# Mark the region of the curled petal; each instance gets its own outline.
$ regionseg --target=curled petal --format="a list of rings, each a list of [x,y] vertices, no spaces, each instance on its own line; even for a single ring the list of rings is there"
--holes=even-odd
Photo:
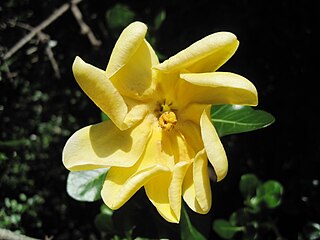
[[[145,190],[148,197],[151,202],[156,208],[160,215],[169,222],[175,223],[179,223],[179,219],[174,212],[170,205],[168,191],[172,177],[172,173],[171,172],[167,172],[167,173],[162,174],[150,180],[145,186]]]
[[[210,210],[211,206],[211,193],[210,182],[208,174],[208,163],[207,156],[204,150],[204,148],[202,151],[198,152],[198,153],[195,157],[195,159],[193,165],[193,174],[195,193],[196,198],[200,208],[201,208],[202,213],[206,213]]]
[[[85,127],[79,130],[70,137],[63,150],[63,162],[66,168],[73,171],[94,169],[100,167],[107,167],[114,166],[129,167],[135,164],[142,154],[150,135],[151,120],[149,118],[145,118],[143,122],[135,127],[124,131],[119,130],[111,121],[106,121],[98,124]],[[139,141],[134,141],[134,139],[139,139]]]
[[[154,91],[155,85],[153,76],[152,67],[158,63],[157,57],[152,48],[145,39],[134,54],[130,58],[126,60],[126,64],[120,69],[110,77],[110,79],[121,94],[121,95],[129,97],[134,99],[141,100],[148,98],[150,98]]]
[[[105,71],[104,71],[84,62],[80,57],[76,57],[76,58],[73,64],[73,71],[75,78],[82,89],[101,110],[108,115],[113,122],[122,130],[127,129],[142,119],[145,115],[147,111],[147,106],[142,104],[138,104],[132,101],[126,101],[121,95],[106,75]]]
[[[215,71],[227,61],[234,53],[238,47],[239,43],[235,35],[231,33],[227,32],[219,32],[210,35],[196,42],[187,48],[178,53],[162,63],[155,67],[162,71],[167,72],[180,71],[181,69],[185,69],[191,72],[204,72]]]
[[[180,162],[175,165],[171,182],[169,188],[169,200],[171,208],[177,217],[179,222],[181,211],[181,205],[182,191],[182,187],[185,175],[191,163],[189,162]]]
[[[165,172],[169,170],[166,167],[158,164],[146,164],[142,158],[137,164],[132,167],[128,168],[112,167],[107,174],[107,176],[102,188],[101,193],[102,198],[105,204],[110,208],[114,210],[119,208],[126,202],[143,186],[154,177]]]
[[[183,199],[192,210],[198,213],[202,214],[206,214],[210,210],[211,206],[211,191],[207,165],[207,157],[205,153],[204,149],[196,154],[194,161],[193,167],[188,169],[183,185]]]
[[[151,128],[152,132],[144,152],[138,162],[133,166],[129,168],[122,168],[114,167],[109,170],[102,191],[102,195],[103,199],[108,206],[113,209],[117,209],[123,204],[141,187],[147,184],[152,179],[159,179],[162,175],[170,172],[170,169],[173,163],[172,157],[164,150],[161,143],[162,139],[162,131],[155,122],[152,127],[148,127],[149,132]],[[167,178],[165,179],[161,186],[165,189]],[[167,192],[166,196],[168,196]]]
[[[106,75],[112,81],[114,85],[121,94],[122,95],[137,99],[150,95],[153,82],[152,73],[152,66],[159,63],[158,59],[154,51],[147,41],[144,39],[147,31],[147,26],[140,22],[134,22],[124,29],[115,46],[112,53],[106,70]]]
[[[117,90],[113,85],[106,75],[104,71],[84,62],[80,57],[76,57],[72,67],[75,78],[82,89],[100,109],[104,112],[116,123],[122,123],[128,111],[126,104],[123,98]]]
[[[185,174],[191,162],[189,154],[192,154],[192,150],[185,140],[183,135],[181,135],[178,131],[174,130],[167,132],[160,130],[162,135],[161,146],[162,151],[174,157],[174,162],[170,161],[170,157],[166,162],[162,161],[162,163],[170,167],[171,171],[152,179],[144,186],[148,197],[158,211],[167,221],[176,223],[179,222],[181,210],[181,206],[182,186]]]
[[[147,26],[140,22],[133,22],[128,26],[124,29],[116,43],[111,55],[106,71],[107,76],[110,77],[114,75],[117,71],[123,67],[136,52],[139,48],[143,41],[147,31]]]
[[[218,135],[211,121],[210,116],[210,107],[212,106],[208,106],[201,116],[200,124],[201,128],[201,133],[207,156],[210,162],[214,169],[215,173],[217,177],[217,181],[221,180],[226,176],[228,168],[228,163],[226,154],[222,144]]]
[[[145,186],[146,193],[148,197],[152,203],[156,208],[162,217],[165,218],[168,222],[178,223],[180,219],[181,207],[182,184],[183,184],[184,177],[190,163],[184,162],[180,162],[174,166],[173,172],[168,172],[160,175],[150,180]]]
[[[186,74],[181,74],[180,77],[187,82],[181,83],[179,91],[180,95],[188,93],[191,93],[186,96],[187,102],[193,102],[205,104],[230,104],[249,105],[253,106],[257,105],[258,101],[257,92],[255,87],[250,81],[243,77],[239,75],[233,73],[223,72],[215,72],[211,73],[207,73],[195,74],[190,73]]]

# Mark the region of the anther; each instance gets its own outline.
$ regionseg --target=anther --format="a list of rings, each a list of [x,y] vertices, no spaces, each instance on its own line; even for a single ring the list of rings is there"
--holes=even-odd
[[[177,119],[175,113],[172,111],[168,111],[163,113],[162,113],[160,117],[159,118],[159,126],[166,131],[168,131],[172,130],[176,123],[177,123]]]

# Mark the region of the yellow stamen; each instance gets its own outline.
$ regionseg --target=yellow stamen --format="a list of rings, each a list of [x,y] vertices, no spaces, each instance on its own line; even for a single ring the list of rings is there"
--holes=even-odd
[[[162,113],[159,119],[159,126],[166,131],[170,131],[174,127],[177,122],[177,119],[175,113],[171,111],[167,111],[167,112]]]

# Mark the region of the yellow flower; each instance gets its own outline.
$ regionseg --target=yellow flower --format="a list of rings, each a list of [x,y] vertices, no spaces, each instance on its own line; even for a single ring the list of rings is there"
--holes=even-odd
[[[204,214],[211,209],[211,191],[208,173],[208,159],[214,170],[218,182],[226,176],[228,166],[226,154],[210,118],[210,109],[212,104],[226,104],[257,105],[257,93],[253,84],[245,78],[233,73],[215,71],[233,55],[239,44],[236,36],[228,32],[220,32],[209,35],[160,64],[153,49],[145,39],[147,28],[142,22],[134,22],[124,29],[113,50],[106,70],[99,69],[76,57],[73,66],[73,71],[75,78],[82,89],[101,110],[108,115],[111,120],[82,128],[72,135],[65,145],[63,152],[63,162],[66,168],[72,171],[87,170],[110,167],[101,192],[102,199],[110,209],[118,209],[143,186],[146,194],[163,218],[170,222],[179,222],[182,198],[193,211]]]

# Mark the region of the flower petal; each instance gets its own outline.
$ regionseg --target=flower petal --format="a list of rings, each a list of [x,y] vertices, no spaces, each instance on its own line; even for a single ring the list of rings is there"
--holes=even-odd
[[[104,112],[115,122],[123,122],[128,110],[124,100],[108,78],[107,77],[104,71],[84,62],[80,57],[76,57],[72,67],[75,78],[82,89],[100,109]]]
[[[133,22],[124,29],[116,43],[111,55],[106,71],[107,76],[110,77],[114,75],[118,70],[122,68],[135,53],[140,46],[143,41],[147,31],[147,26],[140,22]]]
[[[181,162],[191,162],[194,155],[194,151],[189,143],[184,136],[181,131],[183,129],[179,129],[180,131],[175,130],[177,129],[173,129],[172,131],[168,133],[164,133],[165,139],[166,142],[170,144],[171,153],[174,157],[174,161],[176,165],[177,163]],[[180,125],[179,127],[181,127],[184,125]],[[177,128],[178,129],[178,125]]]
[[[145,190],[148,197],[151,202],[156,208],[159,213],[163,218],[169,222],[175,223],[179,223],[179,218],[175,214],[170,205],[168,191],[172,177],[172,173],[168,172],[160,175],[150,180],[145,186]]]
[[[231,33],[227,32],[219,32],[210,35],[198,41],[157,66],[156,68],[165,72],[170,72],[185,69],[191,72],[204,72],[215,71],[227,61],[234,53],[238,47],[239,43],[235,35]]]
[[[164,172],[168,171],[167,167],[157,164],[147,164],[143,162],[145,161],[142,157],[137,164],[130,168],[112,167],[108,172],[103,187],[101,191],[101,195],[104,202],[108,207],[114,210],[119,208],[126,202],[144,185],[151,179]]]
[[[183,186],[183,198],[184,200],[191,209],[196,212],[200,212],[202,210],[197,202],[195,192],[193,177],[193,167],[189,167],[184,179]]]
[[[258,101],[256,88],[250,81],[243,77],[239,75],[233,73],[223,72],[212,72],[214,73],[188,74],[180,74],[181,79],[185,80],[186,82],[180,84],[179,94],[187,99],[188,103],[191,102],[211,104],[230,104],[249,105],[253,106],[257,105]]]
[[[108,76],[121,95],[130,97],[136,99],[146,95],[149,95],[153,92],[149,89],[152,85],[152,66],[159,63],[158,59],[154,51],[147,41],[144,39],[147,31],[147,26],[140,22],[134,22],[124,29],[119,38],[113,50],[106,70],[107,78]]]
[[[180,219],[181,207],[182,186],[185,174],[187,170],[190,163],[185,162],[181,162],[176,164],[172,173],[170,172],[162,174],[150,180],[145,186],[146,193],[148,197],[152,203],[156,208],[162,217],[169,221],[169,222],[178,223]]]
[[[178,124],[182,123],[181,126],[181,131],[182,131],[188,135],[188,131],[185,131],[186,128],[188,128],[192,127],[193,129],[198,128],[199,128],[199,131],[198,131],[200,134],[200,129],[199,125],[201,114],[208,104],[190,103],[192,104],[189,104],[185,107],[180,109],[179,114],[181,121],[178,122]],[[197,152],[201,149],[203,149],[203,147],[202,147],[195,152]],[[192,146],[195,144],[191,144]],[[180,104],[183,105],[183,103]]]
[[[167,155],[175,157],[173,162],[169,159],[162,164],[166,164],[171,170],[171,174],[165,174],[151,180],[145,186],[146,192],[150,200],[157,209],[160,214],[169,222],[179,222],[181,210],[181,206],[182,186],[186,172],[191,162],[191,156],[193,153],[193,149],[189,146],[184,137],[179,131],[174,129],[169,132],[167,132],[160,130],[161,134],[161,148]]]
[[[130,58],[126,59],[126,64],[110,77],[110,79],[118,90],[122,96],[126,96],[135,99],[141,99],[150,98],[150,97],[154,91],[155,85],[154,79],[152,75],[152,67],[158,63],[158,59],[152,48],[145,39],[136,50],[134,54],[130,56]]]
[[[123,131],[119,130],[111,121],[106,121],[98,124],[85,127],[79,130],[70,137],[63,150],[63,162],[66,168],[72,171],[95,169],[99,167],[114,166],[129,167],[135,164],[143,153],[146,144],[150,136],[150,127],[152,122],[150,118],[146,117],[143,122],[133,128]]]
[[[76,58],[73,64],[73,70],[74,76],[81,88],[100,109],[109,116],[112,121],[122,130],[129,128],[144,117],[147,111],[147,106],[144,104],[138,104],[132,101],[127,101],[123,98],[115,87],[106,75],[105,71],[104,71],[84,62],[80,57],[76,57]]]
[[[183,199],[192,210],[198,213],[202,214],[206,214],[210,210],[211,206],[211,191],[207,165],[207,157],[204,149],[197,153],[194,160],[193,167],[188,169],[183,185]]]
[[[175,165],[173,172],[173,174],[169,189],[169,200],[171,208],[177,217],[179,222],[181,212],[181,205],[182,191],[182,187],[185,175],[191,163],[189,162],[180,162]]]
[[[166,172],[170,172],[170,163],[173,163],[172,157],[163,150],[161,145],[162,131],[155,123],[152,129],[152,134],[147,144],[145,151],[137,163],[133,166],[129,168],[112,167],[108,173],[102,191],[102,197],[104,201],[110,208],[115,209],[120,207],[140,188],[148,183],[151,179],[156,178]]]
[[[210,114],[210,110],[211,106],[208,106],[201,116],[200,124],[201,128],[201,133],[207,156],[214,169],[215,173],[217,177],[217,181],[221,180],[226,176],[228,168],[228,163],[226,154],[222,144],[218,135],[211,121]]]
[[[204,149],[202,151],[198,152],[198,153],[195,158],[193,165],[193,174],[195,193],[196,198],[200,208],[201,208],[202,213],[206,213],[210,210],[211,206],[211,193],[210,182],[208,172],[208,163],[207,156]]]

